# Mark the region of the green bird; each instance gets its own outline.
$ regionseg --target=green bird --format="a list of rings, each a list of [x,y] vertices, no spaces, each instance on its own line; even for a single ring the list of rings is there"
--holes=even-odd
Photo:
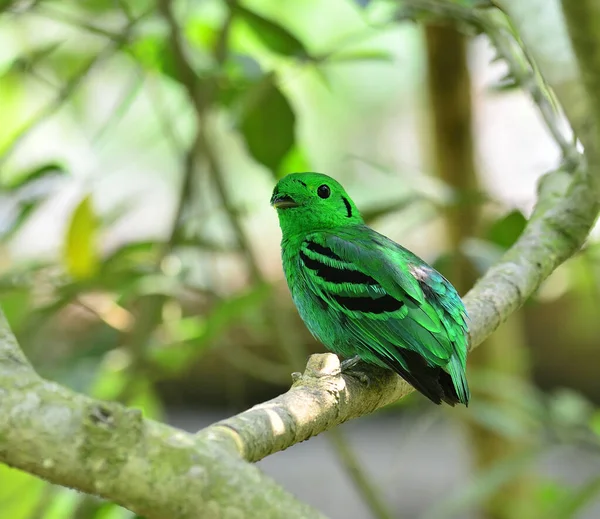
[[[359,360],[393,370],[434,403],[468,404],[470,394],[466,377],[466,361],[468,342],[467,314],[463,302],[454,287],[438,272],[417,256],[393,241],[366,226],[355,204],[339,183],[327,175],[316,173],[293,173],[281,179],[274,188],[270,204],[276,208],[282,233],[282,259],[284,272],[292,297],[301,317],[312,334],[331,351],[348,359],[341,363],[344,370],[352,368]]]

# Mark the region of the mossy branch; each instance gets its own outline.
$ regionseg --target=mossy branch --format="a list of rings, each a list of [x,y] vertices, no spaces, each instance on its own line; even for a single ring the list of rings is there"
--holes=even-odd
[[[595,165],[600,163],[600,11],[600,3],[594,0],[578,0],[577,2],[562,0],[562,7],[581,73],[582,79],[587,95],[587,105],[590,109],[589,120],[590,127],[580,137],[590,161]],[[594,185],[596,192],[600,197],[600,170],[595,172]]]
[[[516,29],[528,53],[534,60],[540,72],[557,97],[576,135],[584,142],[591,131],[589,103],[581,77],[580,71],[567,30],[559,0],[495,0],[495,4],[499,6],[507,15]]]
[[[249,517],[315,519],[323,516],[296,500],[254,466],[243,461],[232,445],[208,434],[201,437],[143,418],[139,410],[129,409],[117,403],[98,401],[73,392],[57,384],[41,379],[28,364],[9,329],[4,317],[0,313],[0,461],[55,483],[109,499],[149,519],[245,518]]]

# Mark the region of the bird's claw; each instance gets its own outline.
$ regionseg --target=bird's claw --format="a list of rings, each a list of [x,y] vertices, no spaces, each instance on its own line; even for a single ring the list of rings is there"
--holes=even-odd
[[[361,360],[359,356],[356,356],[349,359],[342,361],[340,365],[341,372],[355,378],[360,382],[367,387],[371,386],[370,385],[370,379],[368,375],[364,372],[358,369],[355,369],[357,365]]]
[[[341,371],[349,371],[359,363],[361,359],[357,354],[356,356],[352,357],[349,359],[344,360],[340,363],[340,367]]]

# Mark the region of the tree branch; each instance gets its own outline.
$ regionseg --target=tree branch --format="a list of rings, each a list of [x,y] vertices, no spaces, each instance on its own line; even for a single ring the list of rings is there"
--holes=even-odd
[[[509,72],[521,88],[528,93],[531,99],[535,104],[545,124],[548,131],[562,152],[565,169],[576,169],[580,166],[582,158],[570,136],[566,134],[561,114],[557,111],[550,93],[539,73],[526,52],[505,26],[497,22],[496,13],[482,13],[482,19],[486,25],[485,31],[487,36],[499,55],[508,65]]]
[[[589,186],[589,176],[579,172],[574,176],[559,170],[546,175],[540,182],[538,203],[529,224],[515,245],[507,252],[502,261],[490,269],[467,295],[465,301],[471,320],[471,348],[476,347],[525,301],[556,268],[579,249],[586,238],[598,212],[598,204]],[[209,427],[200,433],[218,437],[231,436],[245,459],[253,462],[298,443],[348,420],[366,414],[406,396],[413,388],[397,376],[376,368],[365,367],[372,381],[367,388],[358,380],[339,373],[339,360],[332,354],[312,355],[304,375],[298,377],[289,392],[270,401]]]
[[[109,499],[149,519],[197,519],[201,517],[249,517],[248,513],[267,518],[278,518],[285,509],[285,517],[302,519],[323,517],[318,513],[298,501],[261,473],[259,469],[242,461],[231,445],[207,435],[202,438],[150,420],[143,419],[139,410],[126,408],[118,403],[97,401],[40,378],[28,364],[9,329],[4,317],[0,313],[0,461],[58,484]]]
[[[600,164],[600,35],[600,4],[594,0],[580,0],[576,2],[562,0],[562,5],[569,32],[578,61],[587,95],[588,106],[590,107],[590,122],[592,126],[581,138],[587,153],[594,162]],[[596,191],[600,196],[600,175],[596,175],[594,184]]]
[[[562,7],[573,46],[580,65],[584,83],[587,89],[596,119],[600,119],[600,98],[598,94],[600,87],[600,40],[598,36],[600,28],[600,4],[594,0],[580,0],[576,2],[562,0]]]
[[[529,53],[532,57],[544,78],[556,95],[576,135],[584,144],[591,129],[589,103],[580,75],[580,71],[566,27],[559,0],[495,0],[496,4],[508,15]]]
[[[581,158],[574,145],[569,142],[560,126],[560,122],[545,83],[548,82],[561,98],[563,107],[571,116],[571,122],[575,128],[585,126],[587,121],[578,70],[571,44],[563,22],[558,0],[530,0],[526,3],[519,0],[493,0],[498,9],[475,9],[447,0],[407,0],[400,9],[398,16],[402,18],[414,11],[422,11],[437,20],[472,26],[485,33],[501,58],[507,63],[510,73],[524,90],[528,92],[538,109],[550,133],[563,153],[566,167],[575,169],[579,164]],[[526,53],[509,29],[513,21],[526,44]],[[543,73],[543,79],[536,74],[538,67]],[[505,19],[508,12],[511,20]],[[535,58],[533,64],[529,54]]]

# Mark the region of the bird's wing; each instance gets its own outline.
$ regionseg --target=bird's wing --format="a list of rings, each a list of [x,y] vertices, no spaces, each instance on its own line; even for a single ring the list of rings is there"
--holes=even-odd
[[[418,389],[428,393],[418,386],[428,368],[447,366],[452,356],[460,350],[467,351],[460,341],[466,341],[466,326],[462,302],[449,282],[415,255],[367,227],[361,227],[334,233],[319,232],[311,234],[302,244],[300,254],[306,284],[326,305],[327,311],[340,321],[348,337],[372,353],[378,360],[401,374]]]

